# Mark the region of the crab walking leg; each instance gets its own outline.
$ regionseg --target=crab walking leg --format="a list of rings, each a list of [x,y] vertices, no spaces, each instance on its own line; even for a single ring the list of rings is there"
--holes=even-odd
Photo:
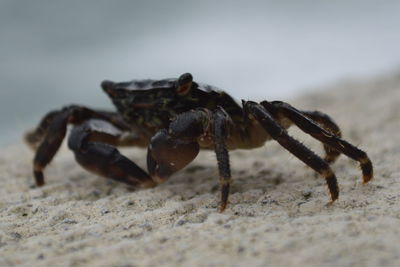
[[[58,150],[65,136],[67,128],[68,119],[70,115],[69,112],[61,112],[63,113],[57,114],[49,126],[47,133],[40,145],[38,147],[33,161],[34,175],[37,187],[45,184],[44,179],[43,170],[48,164],[52,159]]]
[[[328,163],[321,158],[298,141],[290,136],[288,134],[286,130],[274,120],[270,113],[261,105],[254,102],[248,101],[243,104],[245,112],[246,113],[255,117],[255,118],[273,139],[298,158],[325,178],[330,192],[332,202],[338,198],[339,190],[336,177]]]
[[[339,127],[327,114],[317,111],[301,111],[301,113],[307,116],[307,117],[321,125],[324,129],[330,132],[336,136],[340,138],[341,136],[341,131]],[[329,163],[332,163],[336,161],[336,159],[341,155],[340,151],[336,150],[325,144],[323,144],[326,155],[324,159]]]
[[[42,119],[39,124],[35,129],[28,132],[24,135],[24,139],[29,146],[34,150],[37,150],[40,144],[47,133],[49,128],[55,117],[56,117],[62,113],[62,111],[52,111],[46,114]]]
[[[112,122],[116,126],[123,130],[129,130],[129,128],[123,121],[121,117],[118,113],[98,110],[89,110],[89,109],[74,105],[64,107],[64,108],[60,110],[56,110],[48,112],[42,119],[36,128],[30,131],[25,134],[24,138],[28,145],[34,150],[36,150],[47,134],[51,125],[55,119],[59,116],[64,113],[69,113],[74,110],[87,110],[87,113],[91,113],[91,118],[96,118],[106,120]]]
[[[54,111],[47,114],[36,129],[25,136],[25,140],[30,144],[32,148],[36,149],[36,153],[33,161],[34,169],[33,171],[36,183],[39,186],[44,185],[44,180],[43,169],[49,164],[59,148],[66,134],[68,124],[79,124],[86,120],[93,118],[99,118],[112,120],[112,123],[122,127],[122,124],[112,117],[112,113],[98,112],[84,107],[76,106],[70,106],[58,111]]]
[[[301,113],[309,118],[314,121],[319,123],[324,129],[341,138],[341,133],[340,129],[336,123],[327,115],[321,112],[317,111],[301,111]],[[282,117],[287,118],[276,106],[277,103],[282,103],[279,101],[274,101],[272,102],[264,101],[260,103],[275,119],[280,118],[282,119]],[[341,153],[337,150],[327,145],[322,142],[326,155],[324,159],[326,161],[329,163],[333,163],[338,157]]]
[[[157,185],[147,173],[130,160],[124,156],[115,148],[110,144],[118,144],[122,138],[118,135],[114,135],[109,133],[96,131],[96,127],[93,127],[93,122],[89,121],[73,128],[68,141],[69,148],[74,152],[76,160],[81,166],[90,171],[99,175],[132,185],[140,185],[143,187],[153,187]],[[104,121],[100,121],[102,128],[106,128],[107,126],[112,127],[112,125]]]
[[[288,118],[294,123],[302,130],[327,145],[337,150],[351,158],[359,162],[363,175],[363,182],[366,183],[370,181],[373,177],[373,167],[371,162],[369,158],[366,153],[348,142],[334,135],[320,127],[310,119],[306,117],[299,111],[287,103],[281,102],[272,103],[284,116]]]
[[[214,147],[218,164],[220,179],[221,191],[221,195],[220,212],[223,212],[227,206],[230,186],[231,178],[230,166],[229,159],[229,154],[225,143],[228,133],[227,125],[231,122],[229,117],[225,111],[220,107],[213,115],[213,125]]]

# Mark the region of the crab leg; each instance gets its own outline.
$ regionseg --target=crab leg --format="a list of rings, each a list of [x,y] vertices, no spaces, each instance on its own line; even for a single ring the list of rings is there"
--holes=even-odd
[[[228,151],[225,143],[228,133],[227,125],[231,122],[229,117],[225,111],[220,107],[213,115],[213,127],[214,143],[214,147],[218,163],[219,172],[220,176],[221,194],[220,212],[224,211],[227,205],[229,193],[230,188],[231,176]]]
[[[338,126],[328,115],[318,111],[300,111],[303,115],[318,123],[322,127],[326,130],[339,137],[341,137],[341,132]],[[282,102],[278,101],[274,101],[272,102],[264,101],[259,103],[272,115],[274,119],[278,119],[287,118],[279,109],[276,105]],[[341,153],[337,150],[323,143],[322,142],[326,155],[324,159],[329,163],[333,163],[338,157]]]
[[[48,113],[44,116],[39,124],[35,129],[28,132],[24,135],[24,139],[27,144],[35,151],[39,148],[38,147],[47,133],[48,129],[56,116],[63,112],[61,111],[56,110],[58,111],[52,111]]]
[[[59,110],[48,113],[42,120],[38,127],[25,135],[25,140],[36,152],[33,163],[34,167],[34,177],[38,186],[42,186],[44,183],[43,169],[49,164],[59,148],[66,134],[67,126],[69,123],[74,124],[79,124],[86,120],[96,118],[107,120],[111,121],[114,125],[123,129],[125,127],[118,118],[117,114],[109,113],[110,112],[95,111],[84,107],[76,106],[69,106]]]
[[[80,106],[73,105],[62,108],[61,110],[56,110],[48,112],[42,119],[39,124],[35,129],[30,131],[25,134],[24,138],[27,143],[33,150],[37,150],[38,147],[41,143],[47,134],[51,125],[55,119],[59,119],[59,116],[64,113],[70,114],[74,111],[82,110],[82,113],[88,114],[84,117],[97,118],[109,121],[116,126],[122,130],[129,130],[129,128],[123,121],[118,113],[98,110],[92,110]]]
[[[270,136],[286,149],[325,178],[331,195],[332,202],[338,198],[339,190],[336,177],[328,163],[295,139],[288,135],[287,131],[275,121],[271,114],[261,105],[254,102],[249,101],[244,103],[243,106],[246,113],[253,116],[267,132]]]
[[[66,130],[69,116],[70,116],[69,111],[65,111],[58,114],[54,116],[54,118],[46,131],[47,133],[38,147],[33,161],[34,175],[37,186],[41,186],[45,184],[44,179],[43,170],[50,162],[58,150],[66,134]]]
[[[157,185],[148,174],[133,162],[124,156],[115,148],[110,144],[117,145],[121,142],[121,136],[115,133],[96,130],[99,129],[108,129],[113,127],[110,123],[103,121],[95,121],[96,125],[91,121],[86,121],[86,122],[72,129],[68,142],[69,148],[74,152],[77,162],[86,169],[94,173],[131,185],[140,185],[143,187],[153,187]]]
[[[301,113],[305,115],[312,120],[316,122],[320,125],[326,130],[330,132],[336,136],[340,138],[341,136],[341,131],[337,124],[331,119],[328,115],[318,111],[301,111]],[[341,155],[340,151],[336,150],[325,144],[323,144],[326,155],[324,159],[329,163],[332,163],[336,161],[336,159]]]
[[[363,182],[366,183],[370,181],[373,177],[373,167],[371,162],[369,158],[366,153],[348,142],[325,130],[319,126],[311,120],[305,116],[299,111],[290,105],[286,103],[282,102],[272,102],[272,103],[278,111],[288,118],[294,123],[302,130],[328,146],[338,151],[359,162],[363,175]]]

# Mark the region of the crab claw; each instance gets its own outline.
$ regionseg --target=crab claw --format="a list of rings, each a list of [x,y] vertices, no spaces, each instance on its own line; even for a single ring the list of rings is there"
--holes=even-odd
[[[175,139],[169,136],[166,130],[160,130],[151,140],[151,144],[148,149],[147,162],[149,172],[152,177],[159,182],[161,182],[165,180],[174,173],[183,168],[187,165],[196,157],[199,152],[199,146],[197,142],[187,142],[177,139]]]

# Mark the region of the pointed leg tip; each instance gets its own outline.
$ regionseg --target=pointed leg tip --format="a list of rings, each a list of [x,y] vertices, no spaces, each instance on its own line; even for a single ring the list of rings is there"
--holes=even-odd
[[[339,195],[339,191],[338,191],[333,194],[331,194],[331,199],[329,203],[332,204],[338,199]]]
[[[222,203],[219,209],[219,212],[222,213],[225,211],[227,205],[225,202],[223,205]]]
[[[363,176],[363,184],[367,184],[369,182],[373,179],[373,175],[365,175],[367,176]]]
[[[330,205],[334,205],[334,204],[338,198],[338,197],[334,198],[330,198],[332,199],[328,202],[329,207]]]
[[[360,160],[360,165],[363,175],[363,183],[365,184],[374,178],[373,177],[374,171],[372,163],[368,157],[366,156]]]
[[[221,193],[220,211],[221,212],[222,212],[226,209],[228,202],[229,193],[230,185],[229,180],[227,180],[225,184],[222,184]]]
[[[43,186],[45,184],[44,180],[44,176],[42,171],[34,171],[34,174],[36,185],[39,187]]]

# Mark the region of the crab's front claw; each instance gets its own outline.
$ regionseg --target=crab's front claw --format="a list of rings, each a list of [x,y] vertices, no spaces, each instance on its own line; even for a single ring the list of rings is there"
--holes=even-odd
[[[165,181],[170,176],[190,163],[199,153],[199,146],[197,142],[188,142],[173,138],[167,134],[167,130],[160,130],[152,139],[148,149],[147,160],[148,171],[153,178],[159,182]]]

